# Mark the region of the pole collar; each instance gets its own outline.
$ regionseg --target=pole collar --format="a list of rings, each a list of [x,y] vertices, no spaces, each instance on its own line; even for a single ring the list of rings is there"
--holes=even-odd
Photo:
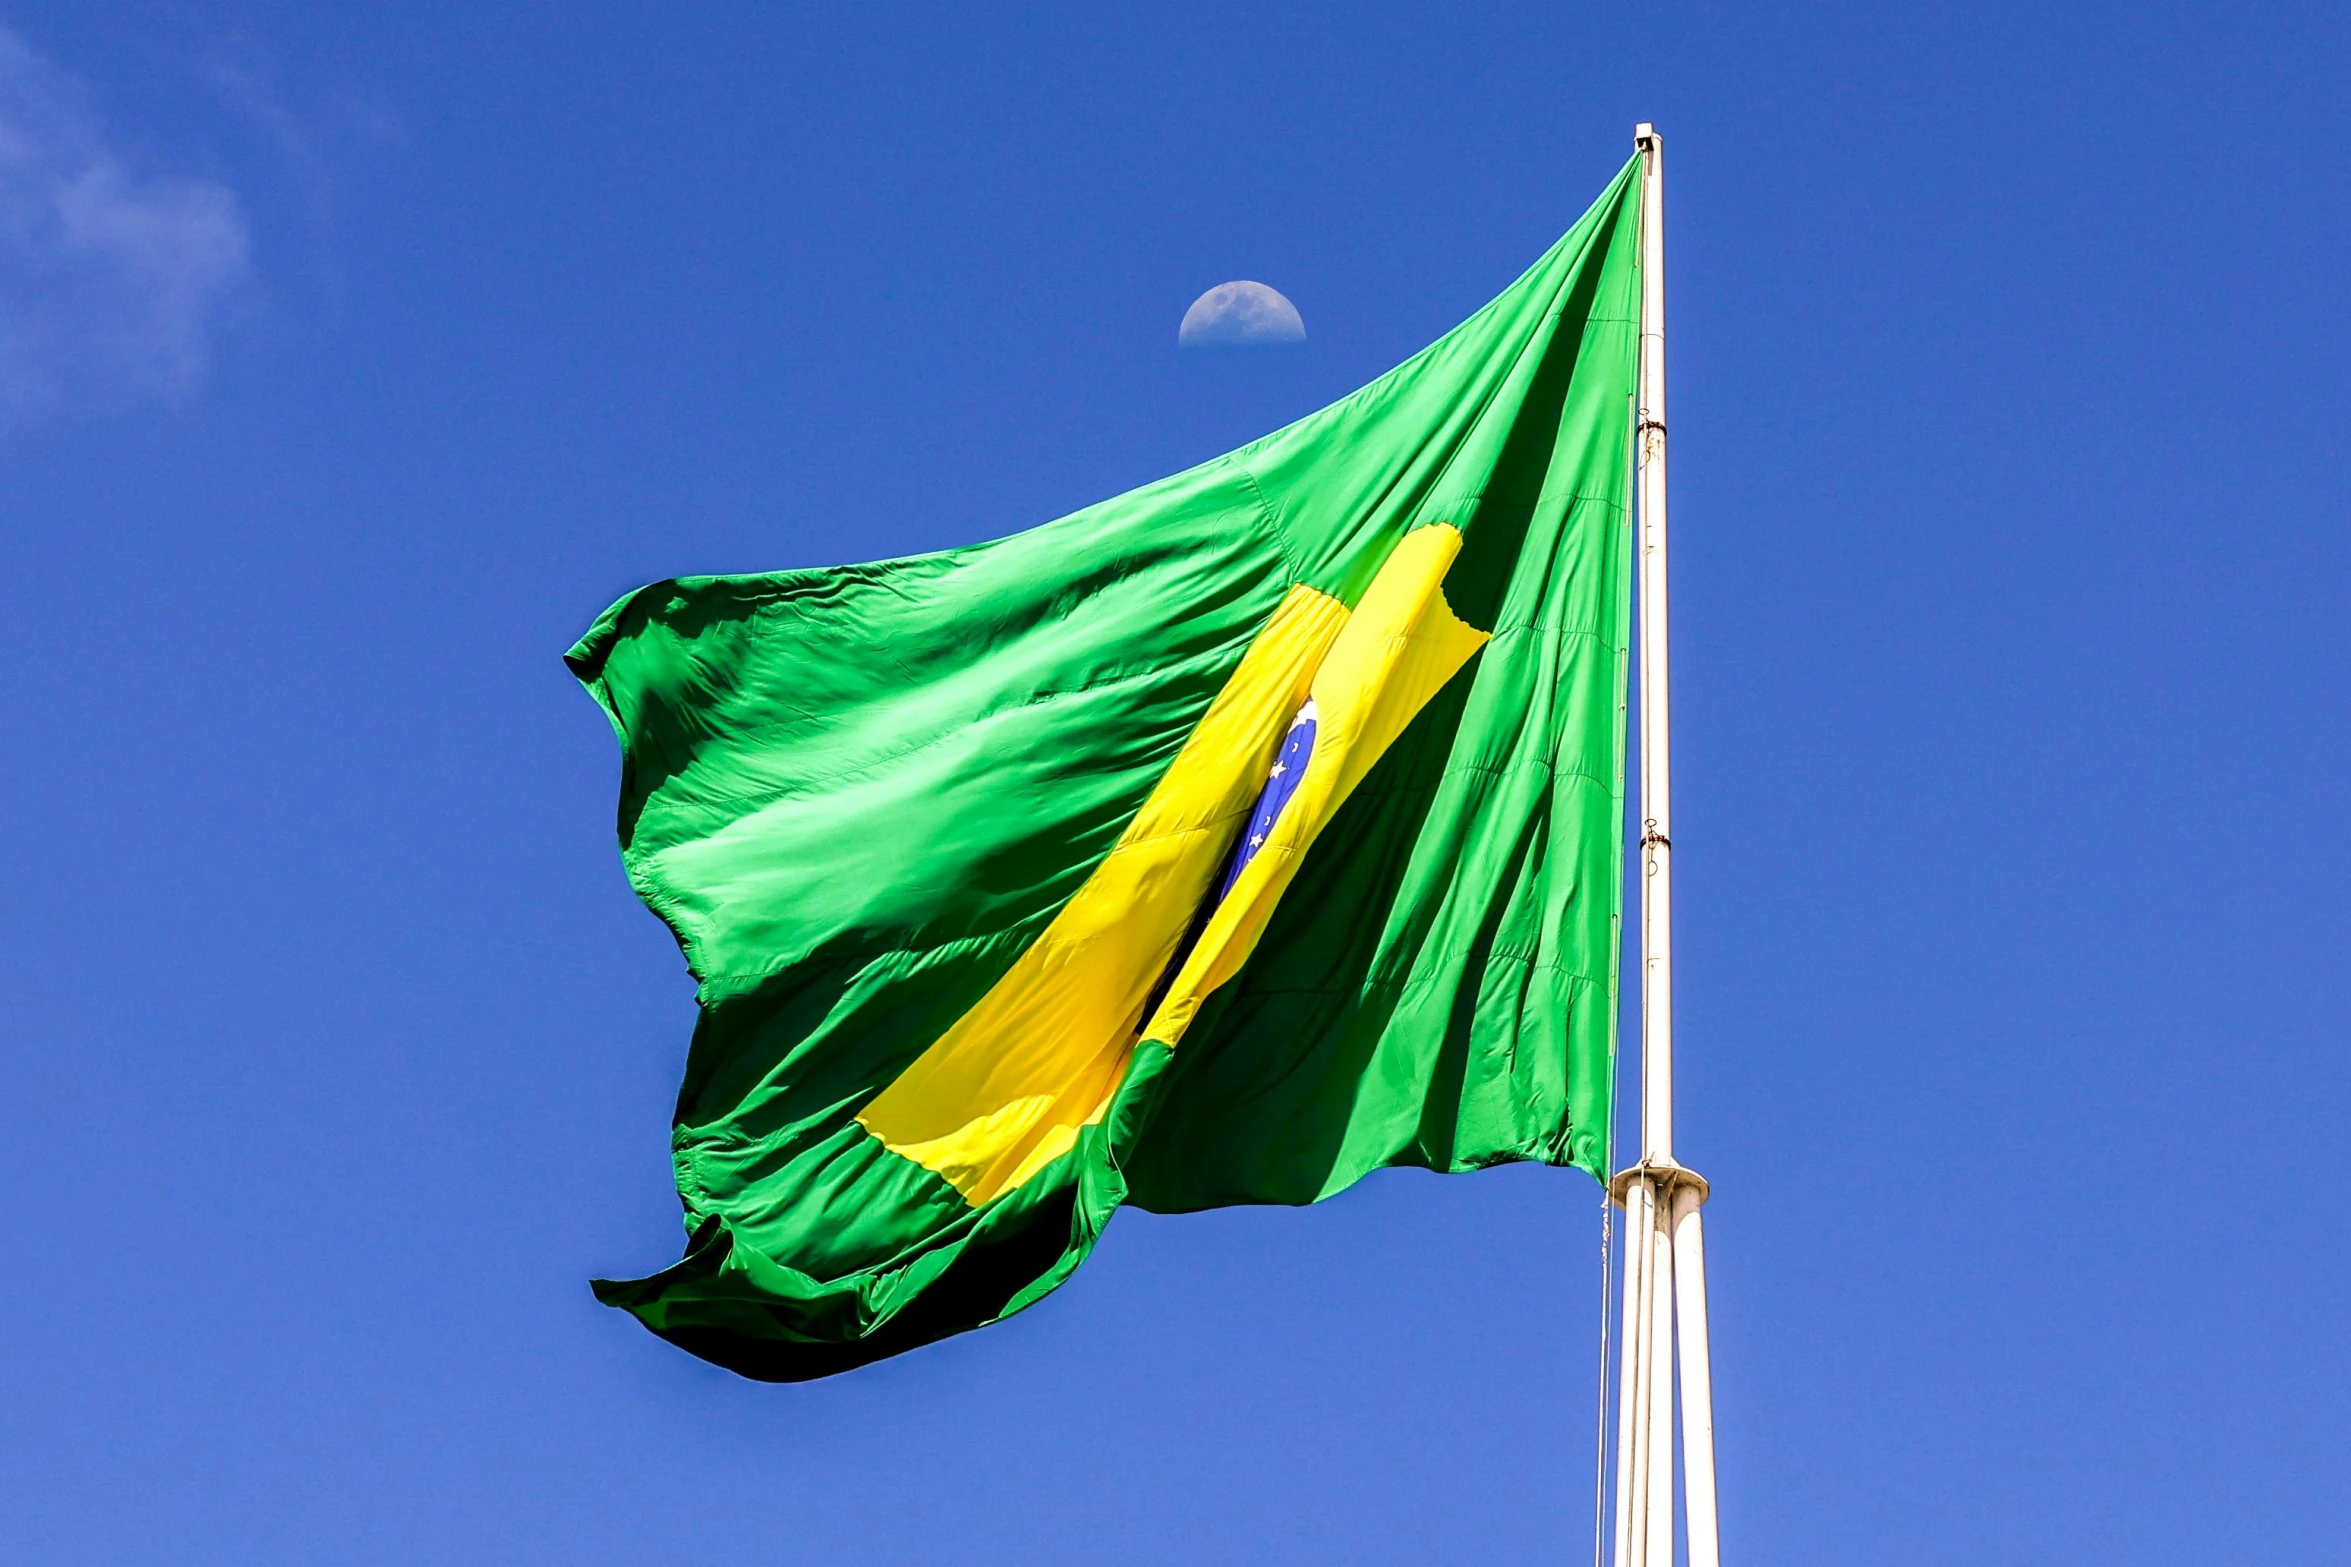
[[[1617,1206],[1625,1206],[1630,1188],[1636,1183],[1649,1185],[1661,1196],[1669,1199],[1676,1190],[1687,1188],[1695,1191],[1702,1205],[1710,1194],[1710,1184],[1696,1172],[1669,1159],[1645,1160],[1620,1172],[1608,1182],[1608,1195]]]

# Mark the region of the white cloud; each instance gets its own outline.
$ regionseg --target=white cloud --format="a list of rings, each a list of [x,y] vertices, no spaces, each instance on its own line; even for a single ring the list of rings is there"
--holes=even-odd
[[[187,391],[204,372],[208,329],[248,271],[248,233],[234,193],[216,182],[134,174],[109,145],[76,84],[0,27],[0,428],[54,412],[115,405],[135,397]]]

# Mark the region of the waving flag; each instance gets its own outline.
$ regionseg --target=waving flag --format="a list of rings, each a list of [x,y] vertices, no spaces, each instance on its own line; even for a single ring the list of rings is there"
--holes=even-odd
[[[877,565],[657,582],[607,610],[567,656],[622,743],[621,853],[633,886],[676,934],[699,986],[700,1013],[676,1110],[672,1153],[689,1239],[683,1260],[645,1279],[594,1286],[662,1337],[750,1377],[793,1381],[837,1371],[1010,1315],[1067,1278],[1122,1202],[1162,1211],[1319,1200],[1383,1165],[1455,1171],[1526,1159],[1600,1172],[1609,1107],[1621,869],[1628,407],[1637,350],[1636,166],[1630,164],[1584,218],[1521,279],[1457,330],[1352,396],[1230,455],[1004,541]]]

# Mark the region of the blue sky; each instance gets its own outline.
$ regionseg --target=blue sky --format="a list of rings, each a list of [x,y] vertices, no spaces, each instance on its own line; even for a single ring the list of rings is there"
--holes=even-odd
[[[1586,1561],[1590,1542],[1596,1193],[1562,1172],[1382,1176],[1315,1210],[1121,1218],[1073,1284],[1014,1322],[817,1386],[760,1387],[694,1362],[593,1303],[583,1281],[675,1255],[665,1127],[692,1006],[677,952],[619,874],[611,736],[557,656],[612,597],[654,577],[880,557],[1006,534],[1214,454],[1364,381],[1473,310],[1572,221],[1655,119],[1670,150],[1683,1155],[1709,1174],[1724,1541],[1731,1562],[2337,1562],[2351,1517],[2344,1040],[2347,216],[2351,23],[2322,6],[1843,6],[537,7],[0,2],[0,645],[8,895],[0,918],[0,1555],[16,1563]],[[1204,288],[1260,279],[1297,303],[1306,344],[1259,355],[1179,355],[1176,324]]]

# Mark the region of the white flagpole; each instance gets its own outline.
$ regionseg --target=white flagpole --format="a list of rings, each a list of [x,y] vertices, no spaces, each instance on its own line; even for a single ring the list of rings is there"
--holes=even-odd
[[[1626,1211],[1624,1341],[1619,1393],[1616,1567],[1674,1567],[1674,1367],[1679,1356],[1685,1534],[1689,1567],[1719,1567],[1709,1358],[1700,1208],[1708,1192],[1704,1179],[1675,1162],[1672,1151],[1671,828],[1662,184],[1662,143],[1652,124],[1636,127],[1635,146],[1642,159],[1640,357],[1635,412],[1640,613],[1642,940],[1642,1156],[1610,1184]]]
[[[1719,1567],[1710,1360],[1700,1212],[1706,1192],[1703,1183],[1692,1179],[1677,1186],[1672,1208],[1672,1250],[1681,1292],[1677,1298],[1686,1528],[1689,1567]]]
[[[1645,1560],[1647,1411],[1646,1378],[1653,1361],[1647,1344],[1649,1321],[1647,1302],[1654,1221],[1649,1209],[1649,1187],[1634,1182],[1623,1189],[1625,1253],[1622,1267],[1623,1317],[1618,1394],[1618,1427],[1614,1523],[1614,1567],[1641,1567]]]

